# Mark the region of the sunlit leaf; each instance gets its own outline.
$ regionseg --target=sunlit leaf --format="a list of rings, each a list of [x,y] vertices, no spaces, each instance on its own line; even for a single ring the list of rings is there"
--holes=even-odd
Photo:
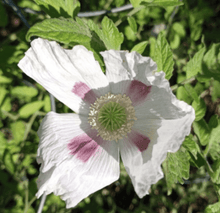
[[[31,115],[37,111],[38,111],[43,107],[44,103],[44,101],[34,101],[36,102],[32,102],[27,104],[20,108],[19,112],[20,116],[20,117],[24,118],[28,118]]]
[[[139,52],[137,53],[142,54],[144,51],[148,43],[148,41],[145,41],[141,42],[135,45],[131,50],[131,52],[134,51]]]
[[[168,43],[165,37],[162,33],[160,33],[157,39],[154,56],[154,60],[156,61],[158,68],[157,66],[157,71],[164,71],[166,75],[166,79],[170,79],[172,75],[174,63],[173,59],[173,55]]]
[[[23,140],[25,131],[25,126],[24,122],[20,121],[16,121],[16,122],[11,124],[11,129],[13,136],[14,140],[18,143]]]
[[[129,17],[127,18],[129,25],[135,34],[137,31],[137,24],[134,17],[130,16],[132,17]]]

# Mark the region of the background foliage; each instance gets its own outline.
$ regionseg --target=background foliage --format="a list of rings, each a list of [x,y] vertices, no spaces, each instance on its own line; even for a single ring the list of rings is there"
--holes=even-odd
[[[95,53],[96,58],[102,66],[103,72],[105,68],[99,52],[108,49],[119,49],[139,52],[143,55],[152,57],[158,63],[158,71],[163,70],[170,81],[172,88],[178,99],[182,100],[193,106],[196,112],[196,118],[193,124],[191,133],[185,140],[180,150],[176,153],[169,153],[162,167],[166,177],[151,187],[151,193],[140,200],[135,193],[130,180],[122,164],[120,180],[88,197],[72,209],[66,209],[65,204],[60,198],[52,194],[47,197],[43,212],[60,213],[80,212],[87,213],[93,212],[102,213],[106,212],[117,213],[129,212],[142,213],[157,213],[178,212],[183,213],[220,212],[220,138],[220,107],[220,45],[219,41],[220,29],[220,21],[219,17],[220,5],[219,0],[169,0],[150,0],[99,0],[83,0],[79,1],[61,0],[17,0],[13,3],[22,8],[30,8],[36,12],[31,13],[24,9],[23,14],[31,27],[29,31],[11,8],[5,4],[0,3],[0,147],[0,212],[7,213],[33,213],[37,211],[40,201],[36,199],[35,194],[37,190],[36,181],[38,174],[39,166],[36,162],[36,153],[39,140],[36,133],[43,116],[51,110],[49,95],[46,90],[23,73],[16,65],[29,47],[33,36],[57,41],[66,48],[71,48],[77,44],[82,44]],[[131,3],[136,9],[117,13],[108,13],[107,16],[102,15],[84,19],[76,17],[79,11],[85,11],[108,10],[114,7],[118,7]],[[71,112],[68,108],[56,100],[57,113]]]

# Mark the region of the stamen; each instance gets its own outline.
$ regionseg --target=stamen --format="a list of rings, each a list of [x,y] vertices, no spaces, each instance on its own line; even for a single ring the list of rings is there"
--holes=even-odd
[[[130,98],[125,95],[120,94],[116,95],[109,93],[96,99],[95,103],[90,105],[90,110],[89,114],[88,121],[92,128],[97,130],[99,135],[105,140],[113,141],[112,140],[117,141],[125,136],[127,138],[127,133],[131,132],[131,128],[134,124],[134,120],[138,120],[135,116],[135,111]]]

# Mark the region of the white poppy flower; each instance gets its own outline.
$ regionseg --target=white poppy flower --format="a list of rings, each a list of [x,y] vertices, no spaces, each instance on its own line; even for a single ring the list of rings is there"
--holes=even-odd
[[[41,196],[44,192],[48,194],[53,192],[65,200],[68,208],[74,207],[84,198],[117,180],[120,172],[119,161],[119,151],[125,167],[130,177],[137,195],[141,198],[147,194],[150,187],[164,176],[160,165],[165,159],[168,152],[176,152],[180,147],[186,135],[190,133],[191,125],[195,117],[194,109],[183,101],[179,101],[172,93],[164,72],[155,72],[158,66],[151,58],[142,56],[136,52],[118,51],[112,50],[101,52],[106,66],[106,76],[102,71],[92,52],[80,45],[74,46],[72,50],[63,49],[58,43],[38,38],[31,43],[31,48],[26,52],[25,57],[17,64],[25,73],[44,87],[60,101],[61,101],[76,113],[58,114],[50,111],[43,120],[38,131],[40,139],[37,162],[41,164],[40,173],[37,184],[39,189],[37,197]]]

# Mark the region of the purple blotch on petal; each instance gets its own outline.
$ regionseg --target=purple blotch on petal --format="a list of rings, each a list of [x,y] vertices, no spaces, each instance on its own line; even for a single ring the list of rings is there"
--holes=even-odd
[[[85,133],[82,134],[73,138],[67,146],[70,151],[70,154],[78,156],[77,157],[77,158],[84,162],[87,162],[91,156],[93,156],[96,152],[99,146],[102,142],[100,136],[96,136],[95,140],[94,140],[89,136]]]
[[[132,132],[128,133],[128,137],[129,139],[139,150],[141,152],[145,151],[147,149],[150,142],[150,139],[146,136],[136,131],[132,130],[130,131]]]
[[[141,82],[137,80],[132,80],[130,84],[127,89],[126,94],[130,97],[133,106],[136,106],[141,103],[144,102],[147,97],[148,94],[150,93],[151,89],[152,86],[148,86]]]
[[[96,100],[97,99],[96,95],[93,91],[93,90],[90,89],[89,86],[82,82],[76,82],[74,86],[73,87],[72,92],[81,98],[85,101],[91,104],[93,104]]]

